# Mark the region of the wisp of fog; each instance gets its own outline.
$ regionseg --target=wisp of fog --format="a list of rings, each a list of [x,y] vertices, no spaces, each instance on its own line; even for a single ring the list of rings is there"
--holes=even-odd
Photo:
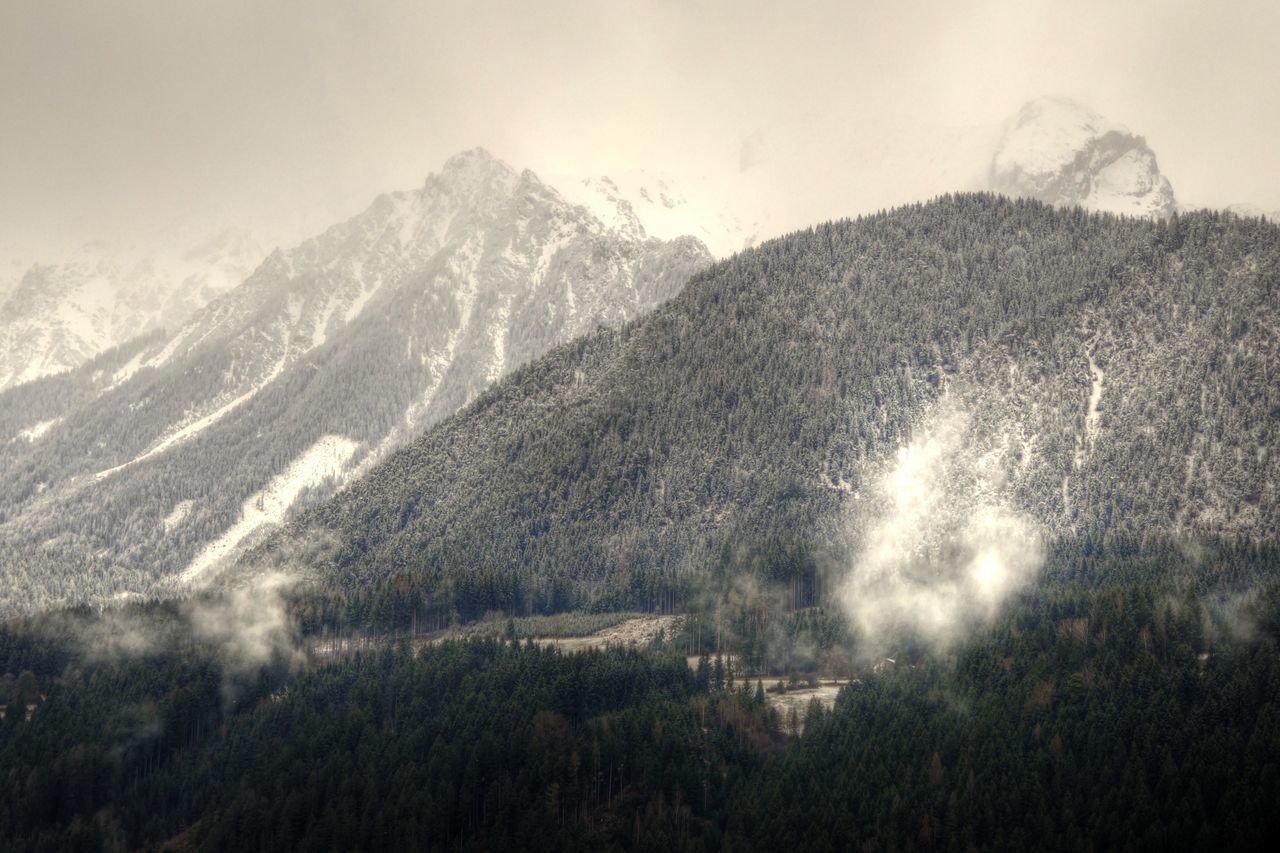
[[[838,597],[860,635],[860,644],[865,654],[881,654],[895,641],[910,637],[942,648],[994,618],[1003,603],[1032,580],[1045,560],[1041,533],[1029,517],[1012,507],[998,461],[977,451],[970,417],[954,405],[943,403],[919,428],[910,443],[902,447],[872,489],[870,519],[864,522],[860,547]]]

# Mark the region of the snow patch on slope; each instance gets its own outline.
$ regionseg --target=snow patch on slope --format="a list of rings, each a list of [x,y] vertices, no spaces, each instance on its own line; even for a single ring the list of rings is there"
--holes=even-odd
[[[34,442],[40,438],[61,421],[61,416],[40,422],[30,427],[19,432],[18,437],[29,442]]]
[[[166,533],[169,533],[184,521],[189,514],[194,505],[194,500],[183,500],[176,504],[171,512],[163,519],[162,524]]]
[[[1087,355],[1091,381],[1091,388],[1086,415],[1086,436],[1088,445],[1092,447],[1099,430],[1099,406],[1103,392],[1105,376],[1105,372],[1096,363],[1093,352],[1089,351]]]
[[[343,322],[348,325],[361,314],[371,298],[381,285],[381,280],[371,283],[367,283],[354,297],[345,312]]]
[[[313,486],[328,478],[339,478],[359,446],[357,442],[340,435],[325,435],[291,462],[289,467],[273,478],[264,489],[246,499],[242,506],[240,519],[217,539],[207,545],[178,577],[181,584],[190,585],[197,583],[226,558],[232,555],[244,539],[265,525],[280,523],[288,510],[306,488]]]
[[[486,373],[486,381],[492,383],[502,376],[506,367],[507,343],[511,310],[511,303],[508,299],[498,309],[489,331],[489,336],[493,343],[493,359]]]

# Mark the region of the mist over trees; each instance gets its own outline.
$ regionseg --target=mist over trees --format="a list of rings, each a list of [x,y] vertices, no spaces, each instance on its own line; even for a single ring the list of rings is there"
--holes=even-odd
[[[1276,828],[1280,603],[1275,548],[1210,548],[1197,555],[1078,544],[1052,553],[1043,578],[992,625],[944,651],[904,641],[889,667],[859,665],[829,711],[814,702],[802,713],[803,735],[767,699],[763,683],[718,658],[690,666],[676,637],[638,649],[565,654],[521,639],[483,638],[414,647],[393,644],[297,670],[281,655],[252,670],[176,630],[171,641],[133,654],[90,660],[46,619],[0,629],[0,703],[17,693],[38,696],[31,718],[10,712],[0,722],[0,832],[10,849],[620,849],[1038,849],[1258,849]],[[173,607],[142,610],[162,625]]]
[[[14,849],[853,849],[1253,849],[1276,831],[1280,609],[1276,550],[1276,310],[1280,231],[1263,221],[1205,212],[1152,223],[968,194],[801,232],[713,266],[650,316],[575,339],[513,373],[334,497],[321,498],[245,557],[222,589],[181,601],[139,601],[27,615],[0,626],[0,835]],[[871,627],[847,601],[876,588],[842,583],[880,547],[916,554],[892,569],[925,574],[967,554],[961,533],[983,507],[1013,514],[994,534],[1037,530],[1034,558],[977,619],[961,620],[940,639],[898,610]],[[88,577],[70,570],[57,535],[35,548],[5,539],[0,558],[7,579],[48,570],[69,593],[89,598],[155,580],[147,570]],[[567,654],[533,641],[615,627],[625,611],[682,614],[641,647]],[[100,393],[90,373],[18,390],[43,407]],[[782,699],[837,677],[835,702],[780,711]],[[102,532],[87,512],[50,523],[73,543]],[[37,502],[39,476],[13,460]],[[103,370],[133,358],[128,349],[102,356]]]

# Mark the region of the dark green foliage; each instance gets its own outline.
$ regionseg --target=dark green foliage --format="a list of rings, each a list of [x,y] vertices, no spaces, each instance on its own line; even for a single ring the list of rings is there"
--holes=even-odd
[[[78,664],[53,642],[43,665],[35,662],[31,627],[4,631],[0,665],[67,667],[31,672],[47,696],[29,721],[0,720],[0,837],[14,850],[132,848],[171,843],[185,849],[638,849],[659,850],[852,849],[1257,849],[1275,835],[1280,784],[1280,586],[1273,550],[1219,545],[1175,554],[1059,542],[1040,588],[1020,599],[992,629],[952,649],[894,648],[900,666],[873,675],[864,663],[831,712],[813,706],[803,716],[803,735],[785,744],[759,678],[716,690],[716,657],[706,656],[696,671],[677,655],[619,650],[571,655],[489,639],[429,646],[416,654],[396,646],[290,677],[277,669],[230,683],[217,658],[191,645],[119,664]]]
[[[706,816],[723,809],[727,790],[761,760],[746,739],[767,743],[776,729],[767,710],[727,693],[709,707],[683,659],[617,651],[568,656],[531,647],[479,640],[430,648],[418,655],[392,650],[316,671],[271,692],[264,685],[237,698],[238,712],[220,700],[217,674],[197,659],[149,661],[147,666],[97,667],[68,678],[29,723],[0,722],[0,756],[8,770],[0,833],[22,849],[60,848],[69,844],[106,842],[113,831],[132,844],[162,842],[200,821],[190,834],[202,849],[393,849],[592,848],[602,843],[630,846],[641,822],[640,846],[662,850],[666,839],[716,832]],[[715,756],[713,774],[702,759]]]
[[[1275,634],[1258,635],[1254,618],[1280,613],[1279,587],[1268,577],[1269,592],[1231,619],[1252,625],[1250,641],[1227,639],[1229,625],[1207,616],[1203,600],[1159,586],[1114,585],[1105,590],[1060,589],[1019,607],[992,636],[965,646],[946,659],[925,656],[911,669],[900,667],[843,690],[834,712],[808,715],[803,734],[785,761],[773,764],[759,783],[739,790],[728,812],[728,848],[850,849],[862,845],[877,849],[1265,849],[1280,826],[1280,663]],[[1205,630],[1223,632],[1215,642]]]

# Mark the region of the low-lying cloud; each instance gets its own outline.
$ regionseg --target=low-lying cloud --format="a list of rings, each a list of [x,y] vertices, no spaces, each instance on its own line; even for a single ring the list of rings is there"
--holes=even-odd
[[[269,572],[213,598],[193,600],[186,608],[186,616],[195,639],[216,647],[228,670],[234,672],[250,672],[276,661],[285,660],[292,664],[301,663],[304,657],[298,641],[296,627],[288,616],[284,595],[295,582],[295,577],[283,572]]]
[[[914,638],[940,647],[950,644],[994,618],[1005,601],[1033,579],[1045,561],[1041,534],[1033,520],[1011,506],[999,447],[983,439],[964,412],[944,405],[922,425],[909,445],[902,447],[868,497],[872,506],[852,568],[838,596],[860,636],[860,645],[867,654],[878,654],[899,639]]]
[[[205,649],[219,661],[226,685],[252,675],[264,667],[282,664],[291,668],[306,661],[297,627],[288,612],[286,594],[298,581],[298,576],[278,569],[247,578],[216,593],[205,593],[173,605],[147,609],[131,606],[108,609],[98,614],[63,615],[44,626],[53,635],[71,638],[80,659],[87,663],[106,663],[159,654],[192,644]]]

